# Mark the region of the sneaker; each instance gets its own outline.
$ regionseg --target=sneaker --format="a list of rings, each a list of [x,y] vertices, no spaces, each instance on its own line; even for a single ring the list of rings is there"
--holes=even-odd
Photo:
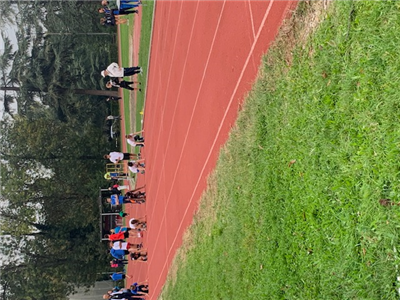
[[[140,74],[144,73],[143,72],[143,70],[140,66]]]

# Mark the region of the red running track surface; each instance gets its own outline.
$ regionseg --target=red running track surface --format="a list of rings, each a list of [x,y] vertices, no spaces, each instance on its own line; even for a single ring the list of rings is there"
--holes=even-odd
[[[261,62],[261,57],[274,39],[283,20],[297,4],[292,1],[175,1],[158,0],[156,3],[147,92],[144,124],[146,144],[142,151],[146,160],[146,175],[139,178],[139,185],[146,183],[147,202],[137,214],[147,213],[148,229],[145,234],[144,243],[149,252],[149,262],[144,264],[137,263],[129,268],[129,274],[133,275],[135,280],[149,279],[150,293],[149,299],[156,299],[160,293],[176,250],[181,246],[183,233],[191,223],[202,193],[205,189],[207,177],[215,166],[221,146],[226,142],[230,130],[236,119],[239,107],[255,79]]]

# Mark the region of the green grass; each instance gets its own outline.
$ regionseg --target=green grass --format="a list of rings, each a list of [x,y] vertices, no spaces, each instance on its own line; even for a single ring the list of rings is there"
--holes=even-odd
[[[126,124],[130,130],[140,129],[142,126],[141,121],[142,117],[140,113],[143,109],[144,105],[144,99],[146,86],[147,82],[146,83],[148,68],[148,61],[150,48],[153,13],[154,1],[143,1],[142,12],[142,17],[139,52],[139,65],[144,69],[143,75],[138,75],[138,80],[142,82],[141,87],[143,91],[142,93],[137,93],[136,103],[136,107],[132,107],[129,105],[133,102],[130,98],[130,93],[128,90],[124,90],[124,102],[126,114],[124,119],[129,120],[130,114],[134,114],[135,124]],[[132,63],[130,61],[129,51],[130,43],[128,42],[132,39],[133,25],[133,15],[129,15],[130,26],[121,25],[121,43],[122,63],[127,65]]]
[[[131,58],[130,41],[132,40],[133,24],[134,14],[130,14],[125,16],[129,21],[129,25],[120,25],[120,48],[121,54],[122,66],[127,67],[132,67]],[[126,132],[133,131],[130,123],[130,116],[131,112],[130,110],[131,94],[129,90],[123,88],[124,110],[124,116]],[[131,78],[126,78],[124,79],[128,80]]]
[[[141,78],[142,85],[141,86],[143,92],[137,94],[136,105],[136,121],[135,128],[142,128],[141,120],[143,116],[139,114],[144,110],[144,99],[145,95],[144,90],[145,92],[147,84],[146,80],[148,72],[148,63],[150,47],[153,15],[154,1],[143,1],[142,14],[141,33],[139,55],[139,65],[143,68],[144,72]]]
[[[142,82],[141,86],[142,92],[138,92],[135,100],[129,90],[123,89],[125,113],[124,114],[126,130],[129,132],[140,130],[142,126],[141,122],[142,118],[141,112],[143,111],[145,93],[147,82],[146,83],[148,68],[148,61],[150,46],[154,1],[143,1],[142,12],[142,17],[139,52],[139,64],[143,69],[143,75],[138,75],[137,79]],[[130,41],[132,40],[133,24],[134,15],[129,15],[129,26],[121,25],[121,48],[122,64],[128,66],[132,65],[130,54]],[[130,120],[135,120],[135,124],[131,124]],[[132,106],[134,102],[137,106]],[[128,144],[128,150],[130,147]]]
[[[226,146],[221,152],[217,168],[188,235],[175,272],[165,286],[161,299],[398,299],[397,266],[400,262],[397,252],[399,246],[400,207],[384,207],[378,204],[380,198],[389,198],[396,202],[400,202],[400,88],[400,62],[399,57],[400,33],[400,1],[333,1],[329,9],[327,16],[318,29],[305,44],[294,48],[291,64],[284,56],[285,49],[274,47],[265,58],[262,76],[247,100]],[[289,166],[291,160],[297,161]]]

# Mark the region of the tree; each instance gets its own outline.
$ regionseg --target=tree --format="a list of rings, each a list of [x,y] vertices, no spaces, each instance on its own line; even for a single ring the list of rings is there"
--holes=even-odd
[[[4,49],[2,53],[0,55],[0,73],[1,71],[0,85],[6,85],[11,83],[7,80],[7,73],[6,75],[7,70],[11,67],[11,63],[14,56],[13,51],[12,45],[10,39],[2,32],[1,31],[1,36],[4,42]],[[5,89],[4,92],[2,96],[4,111],[9,113],[11,112],[10,105],[14,102],[14,98],[6,93]],[[0,6],[2,5],[4,4],[0,4]]]
[[[78,286],[88,286],[94,283],[98,273],[105,269],[107,254],[105,247],[99,243],[98,222],[97,189],[103,184],[104,162],[102,155],[111,149],[101,129],[109,106],[103,101],[96,101],[102,91],[104,82],[99,73],[106,65],[104,61],[114,61],[117,52],[114,44],[105,42],[104,37],[91,37],[90,45],[84,35],[57,35],[44,39],[45,32],[96,32],[105,29],[100,27],[96,10],[97,4],[83,1],[14,1],[18,45],[16,49],[8,46],[0,55],[1,71],[1,94],[5,107],[9,112],[13,100],[17,102],[18,111],[13,120],[1,122],[0,156],[3,202],[8,205],[0,207],[0,254],[11,259],[1,266],[0,288],[3,299],[63,299]]]
[[[15,2],[11,1],[3,0],[5,1],[0,1],[0,12],[1,10],[0,19],[0,23],[1,27],[3,27],[8,24],[15,24],[15,9],[16,7]]]

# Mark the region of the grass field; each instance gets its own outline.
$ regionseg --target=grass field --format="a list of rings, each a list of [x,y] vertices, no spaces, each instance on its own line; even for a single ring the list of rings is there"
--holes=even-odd
[[[132,65],[131,61],[132,57],[132,53],[130,49],[132,48],[133,32],[134,14],[130,14],[125,16],[129,21],[129,25],[120,25],[120,46],[122,66],[130,67]],[[133,129],[132,125],[130,121],[131,117],[131,111],[130,104],[134,99],[133,93],[126,89],[123,89],[123,93],[124,105],[125,109],[124,112],[124,116],[126,132],[131,132]],[[125,78],[125,80],[129,80],[132,78]]]
[[[150,41],[152,24],[154,1],[143,1],[142,11],[141,34],[140,34],[139,65],[143,68],[144,72],[143,75],[139,75],[137,79],[142,82],[141,86],[142,92],[136,94],[136,99],[134,99],[133,94],[129,91],[124,89],[125,120],[127,120],[126,124],[127,131],[132,131],[142,127],[140,111],[142,113],[144,106],[144,102],[148,64],[148,60],[150,48]],[[121,42],[122,64],[131,66],[131,60],[130,49],[132,45],[133,38],[132,34],[134,21],[134,15],[129,15],[129,26],[121,25]],[[134,125],[127,121],[129,120],[134,120]],[[131,107],[133,103],[136,107]]]
[[[139,130],[143,127],[141,123],[142,117],[141,113],[144,108],[144,101],[146,86],[146,82],[148,66],[148,60],[150,48],[150,41],[152,25],[154,1],[143,1],[142,14],[141,33],[139,55],[139,65],[143,68],[144,72],[143,75],[138,75],[137,80],[141,81],[141,86],[142,92],[136,92],[136,100],[134,95],[131,91],[124,89],[123,91],[125,112],[124,113],[125,127],[127,132],[131,132]],[[129,19],[129,25],[120,25],[120,41],[122,65],[125,66],[131,66],[132,51],[131,51],[133,40],[133,34],[134,15],[130,14],[127,18]],[[128,151],[138,152],[138,149],[132,149],[128,144]]]
[[[389,198],[395,202],[400,202],[400,91],[399,87],[400,1],[332,1],[323,21],[314,33],[301,43],[300,33],[294,38],[299,42],[293,50],[284,38],[266,55],[260,78],[246,102],[226,147],[222,150],[216,171],[210,177],[208,190],[203,197],[200,209],[188,233],[161,297],[165,299],[398,299],[398,258],[400,218],[400,206],[385,207],[379,204],[380,198]],[[309,4],[302,2],[297,12],[298,18],[307,14]]]
[[[144,72],[142,76],[142,85],[141,87],[143,92],[137,94],[136,105],[136,115],[138,116],[136,119],[136,128],[142,128],[141,119],[137,114],[143,111],[144,107],[144,101],[145,95],[144,91],[146,90],[147,82],[146,82],[148,71],[148,65],[150,46],[150,42],[152,26],[153,15],[154,1],[143,1],[142,15],[141,32],[140,44],[139,55],[139,65],[143,68]]]

